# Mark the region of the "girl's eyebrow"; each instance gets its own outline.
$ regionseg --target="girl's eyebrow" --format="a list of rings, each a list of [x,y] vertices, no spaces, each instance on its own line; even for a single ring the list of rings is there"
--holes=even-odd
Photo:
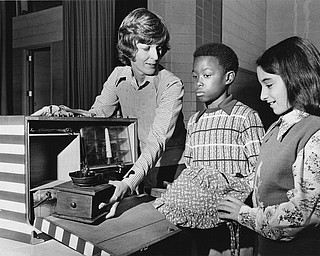
[[[266,82],[273,79],[269,78],[265,78],[261,81],[264,82]]]

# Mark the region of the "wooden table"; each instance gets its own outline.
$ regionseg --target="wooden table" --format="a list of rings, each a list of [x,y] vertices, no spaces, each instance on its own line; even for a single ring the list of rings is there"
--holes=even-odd
[[[58,218],[51,216],[44,218],[36,218],[35,227],[39,230],[45,233],[73,249],[85,255],[127,255],[145,249],[149,246],[181,231],[174,225],[165,219],[165,217],[155,209],[152,205],[154,198],[147,195],[142,195],[125,198],[121,201],[117,209],[115,217],[102,221],[96,225],[83,223],[70,220]]]

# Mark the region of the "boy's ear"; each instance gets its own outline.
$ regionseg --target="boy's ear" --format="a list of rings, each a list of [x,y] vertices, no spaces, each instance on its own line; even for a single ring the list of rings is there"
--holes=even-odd
[[[235,78],[235,72],[233,71],[228,71],[226,74],[226,83],[230,85],[234,80]]]

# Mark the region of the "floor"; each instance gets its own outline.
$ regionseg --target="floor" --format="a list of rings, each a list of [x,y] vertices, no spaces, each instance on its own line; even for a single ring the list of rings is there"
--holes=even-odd
[[[11,240],[2,238],[0,238],[0,249],[1,255],[12,256],[53,256],[61,255],[68,256],[78,256],[83,255],[78,252],[72,249],[53,239],[44,242],[39,244],[35,245],[28,244]]]

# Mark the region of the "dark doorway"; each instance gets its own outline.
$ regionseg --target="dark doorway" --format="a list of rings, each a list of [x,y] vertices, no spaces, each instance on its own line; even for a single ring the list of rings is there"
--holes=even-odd
[[[27,68],[28,72],[27,79],[27,92],[28,102],[27,100],[28,108],[28,115],[40,109],[44,106],[52,102],[51,69],[51,52],[50,47],[43,47],[45,48],[32,49],[27,51]]]

